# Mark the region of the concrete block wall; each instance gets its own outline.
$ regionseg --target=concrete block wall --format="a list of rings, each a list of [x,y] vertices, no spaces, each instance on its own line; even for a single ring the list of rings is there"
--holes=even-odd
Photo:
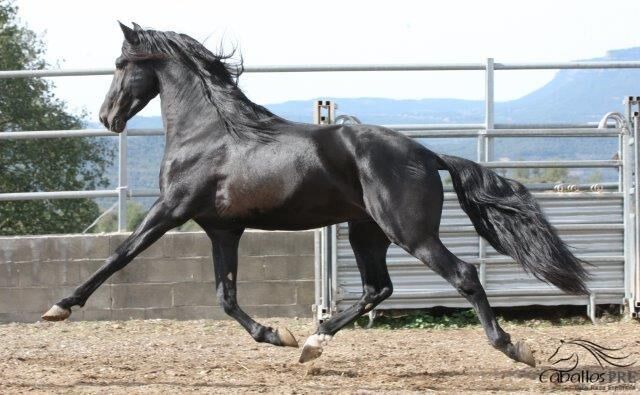
[[[222,319],[227,317],[218,304],[216,296],[210,242],[204,232],[174,232],[166,235],[112,277],[95,292],[83,308],[75,308],[70,318],[74,320],[111,320],[165,318],[172,319]],[[71,235],[0,237],[0,322],[35,322],[51,305],[67,295],[94,272],[125,238],[128,234],[103,234],[99,235]],[[242,308],[250,315],[260,317],[310,317],[314,294],[314,235],[313,231],[299,232],[269,232],[247,231],[243,236],[239,247],[238,297]]]

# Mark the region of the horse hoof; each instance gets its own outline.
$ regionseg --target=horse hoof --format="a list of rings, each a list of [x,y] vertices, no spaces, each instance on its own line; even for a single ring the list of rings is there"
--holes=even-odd
[[[317,358],[321,355],[323,351],[322,347],[314,346],[306,344],[305,344],[302,351],[301,355],[299,359],[299,363],[305,363],[309,361],[313,360]]]
[[[47,321],[61,321],[67,319],[71,314],[71,310],[63,308],[57,305],[53,305],[41,318]]]
[[[282,346],[289,347],[293,347],[298,348],[299,346],[298,342],[292,333],[286,328],[279,328],[275,331],[280,340]]]
[[[536,362],[532,352],[530,348],[526,343],[522,341],[518,341],[516,344],[516,349],[517,357],[518,361],[526,364],[532,367],[536,367]]]
[[[327,334],[313,334],[306,340],[299,360],[300,363],[304,363],[312,360],[317,358],[321,355],[323,351],[323,347],[328,345],[329,341],[332,339],[332,336]]]

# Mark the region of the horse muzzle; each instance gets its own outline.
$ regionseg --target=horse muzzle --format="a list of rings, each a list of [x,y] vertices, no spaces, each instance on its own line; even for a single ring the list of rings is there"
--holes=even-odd
[[[111,121],[107,127],[110,131],[117,133],[121,133],[124,131],[127,122],[122,118],[120,117],[116,117],[111,120]]]
[[[110,116],[106,114],[101,113],[99,117],[100,122],[110,131],[117,133],[121,133],[125,129],[127,121],[122,117],[117,115]]]

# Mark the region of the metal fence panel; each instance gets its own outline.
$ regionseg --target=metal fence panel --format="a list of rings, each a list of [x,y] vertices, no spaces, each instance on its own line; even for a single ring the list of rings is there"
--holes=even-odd
[[[456,194],[446,187],[440,231],[442,242],[458,257],[476,266],[490,301],[495,306],[560,305],[586,305],[591,318],[595,318],[595,303],[624,304],[629,295],[628,282],[630,267],[635,268],[635,264],[629,260],[629,225],[625,219],[635,191],[624,178],[634,162],[628,155],[616,160],[511,161],[507,162],[492,161],[491,143],[493,137],[573,136],[594,137],[619,137],[620,149],[624,150],[624,144],[631,145],[628,127],[620,127],[620,113],[609,113],[596,129],[533,127],[518,129],[507,128],[497,129],[488,124],[486,130],[421,130],[417,128],[399,129],[412,138],[466,138],[477,134],[478,161],[491,168],[615,167],[621,173],[618,182],[599,185],[564,186],[552,192],[549,185],[532,185],[531,189],[549,220],[556,228],[560,236],[574,251],[576,255],[586,261],[592,277],[589,282],[590,295],[569,295],[527,273],[509,257],[502,256],[477,235],[469,218],[460,208]],[[457,293],[453,287],[415,258],[393,244],[387,256],[389,270],[394,286],[394,294],[376,309],[408,309],[440,306],[451,307],[470,307],[469,303]],[[335,276],[332,303],[335,312],[345,309],[361,297],[362,287],[354,256],[348,240],[348,228],[345,223],[337,226]],[[616,129],[601,129],[609,117],[617,118]]]
[[[558,229],[563,240],[573,247],[576,254],[594,264],[589,269],[593,276],[588,286],[596,296],[598,303],[622,303],[625,294],[624,283],[624,252],[622,218],[622,197],[609,198],[604,191],[601,198],[538,198],[539,203],[551,221]],[[394,286],[394,294],[379,306],[380,309],[402,309],[440,306],[455,307],[469,307],[468,303],[444,280],[396,245],[391,245],[388,254],[388,266]],[[486,270],[484,284],[491,303],[496,306],[586,304],[590,301],[587,296],[568,295],[554,287],[543,283],[527,273],[512,260],[499,254],[489,246],[486,252]],[[443,243],[457,256],[471,263],[479,265],[479,237],[471,227],[471,223],[456,201],[448,199],[444,205],[441,232]],[[336,306],[339,311],[355,302],[361,296],[362,287],[354,256],[348,241],[348,231],[345,223],[338,227],[338,237]],[[467,231],[458,231],[466,227]]]

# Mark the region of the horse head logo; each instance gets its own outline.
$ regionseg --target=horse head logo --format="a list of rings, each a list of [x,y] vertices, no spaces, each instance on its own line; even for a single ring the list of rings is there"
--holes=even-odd
[[[608,366],[617,367],[628,367],[636,363],[627,359],[633,354],[624,354],[623,347],[617,348],[608,348],[597,344],[591,341],[578,339],[572,340],[561,340],[561,343],[556,350],[547,360],[554,366],[554,369],[566,372],[573,370],[578,366],[581,360],[588,359],[590,354],[603,369]]]

